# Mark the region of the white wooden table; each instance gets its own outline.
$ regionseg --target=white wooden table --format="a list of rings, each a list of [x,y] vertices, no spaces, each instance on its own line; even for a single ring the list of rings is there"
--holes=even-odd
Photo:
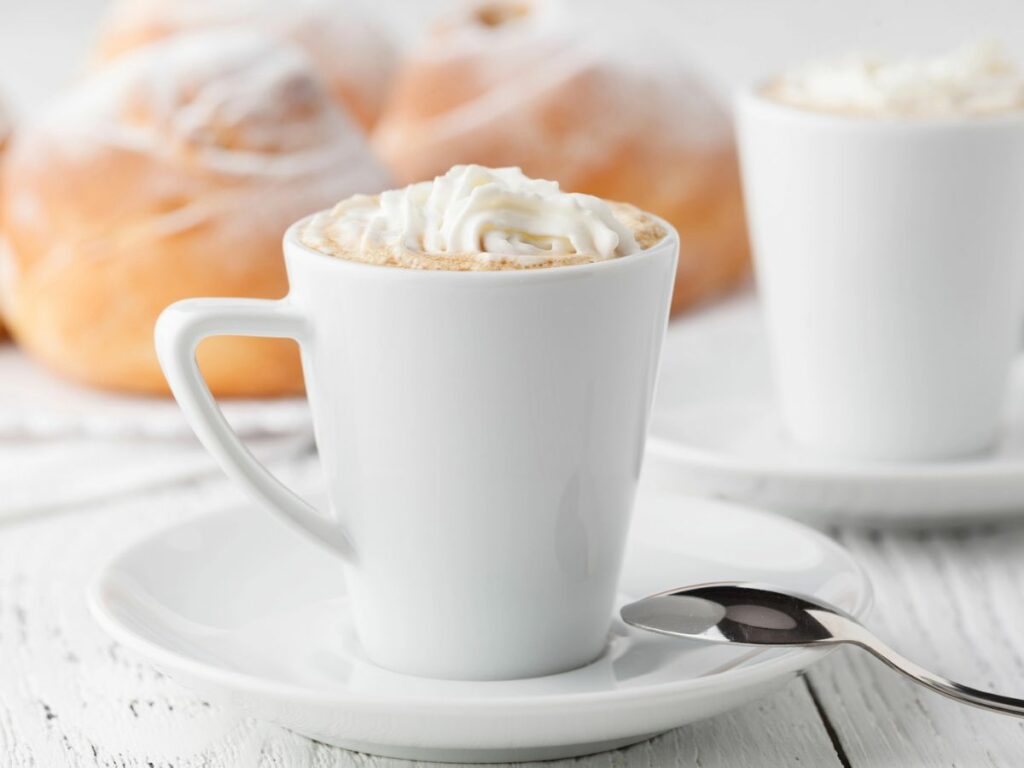
[[[83,589],[97,566],[126,544],[157,529],[220,506],[245,501],[228,481],[214,474],[145,492],[128,492],[101,502],[66,505],[51,512],[0,521],[0,766],[12,768],[79,766],[218,768],[238,766],[400,766],[402,761],[380,759],[329,747],[203,701],[107,638],[90,619]],[[708,721],[688,726],[632,748],[573,761],[580,766],[1001,766],[1013,768],[1024,763],[1024,722],[961,707],[909,685],[857,650],[832,655],[777,695]],[[1003,527],[926,533],[833,532],[865,565],[877,587],[878,605],[870,623],[884,638],[921,662],[980,686],[1024,693],[1024,524]],[[314,487],[316,469],[310,456],[277,461],[275,469],[300,488]]]
[[[347,753],[212,705],[175,684],[108,639],[91,620],[84,601],[85,585],[98,565],[126,544],[161,527],[243,499],[224,479],[212,475],[155,490],[93,495],[94,502],[62,505],[49,513],[0,520],[0,768],[100,766],[168,768],[398,766],[403,762]],[[1024,722],[969,710],[914,688],[857,651],[840,651],[776,695],[714,719],[683,728],[627,749],[571,761],[578,766],[824,767],[843,766],[992,766],[1015,768],[1024,764]],[[864,563],[877,588],[877,607],[870,623],[886,640],[923,663],[976,685],[1024,695],[1024,514],[1021,525],[928,533],[832,532]],[[733,85],[780,62],[849,46],[906,47],[912,33],[914,51],[998,29],[1009,43],[1022,36],[1020,4],[993,1],[942,7],[916,0],[895,7],[881,0],[826,7],[805,2],[724,4],[706,0],[678,5],[678,28],[695,60]],[[0,0],[0,84],[22,114],[35,108],[77,68],[103,0]],[[429,6],[419,0],[404,0],[387,8],[411,25]],[[275,468],[311,483],[308,458]],[[0,435],[0,458],[21,448],[17,441]],[[740,43],[735,36],[761,30]]]

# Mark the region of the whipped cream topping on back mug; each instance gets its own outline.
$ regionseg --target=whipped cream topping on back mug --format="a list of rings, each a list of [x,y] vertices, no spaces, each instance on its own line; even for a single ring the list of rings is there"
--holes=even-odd
[[[989,115],[1024,108],[1024,80],[1015,64],[998,44],[975,42],[938,57],[887,59],[873,55],[852,55],[829,61],[811,62],[783,74],[765,88],[765,95],[774,100],[806,109],[871,116],[924,117]]]
[[[374,195],[357,195],[339,203],[334,209],[317,215],[302,233],[302,243],[317,250],[351,260],[418,269],[482,270],[548,267],[607,260],[637,253],[663,238],[666,232],[656,221],[631,205],[608,202],[594,196],[561,191],[557,182],[529,178],[518,168],[491,169],[475,165],[457,166],[433,180]]]

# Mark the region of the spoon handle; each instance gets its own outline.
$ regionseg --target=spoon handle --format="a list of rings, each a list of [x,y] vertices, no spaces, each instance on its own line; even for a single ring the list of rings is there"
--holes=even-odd
[[[817,611],[808,611],[834,633],[836,639],[856,645],[868,651],[891,668],[907,676],[931,690],[955,700],[987,710],[1024,717],[1024,700],[976,689],[948,679],[929,671],[895,651],[857,622],[836,614]]]

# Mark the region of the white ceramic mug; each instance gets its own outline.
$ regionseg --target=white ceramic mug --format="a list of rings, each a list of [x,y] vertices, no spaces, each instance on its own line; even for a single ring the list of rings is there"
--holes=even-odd
[[[678,251],[676,232],[643,253],[592,264],[520,271],[423,271],[363,264],[323,255],[300,244],[300,221],[285,234],[284,245],[290,292],[284,300],[194,299],[169,306],[156,325],[156,349],[172,390],[195,432],[228,473],[274,511],[333,548],[346,560],[347,588],[361,641],[370,659],[385,667],[407,673],[455,679],[500,679],[544,675],[587,664],[604,649],[638,476]],[[197,369],[194,350],[203,337],[226,334],[297,338],[320,452],[331,510],[315,510],[268,473],[231,432]]]
[[[826,454],[873,460],[927,460],[957,457],[982,451],[996,441],[1010,368],[1020,341],[1024,295],[1024,111],[997,116],[932,119],[869,118],[813,112],[773,102],[755,89],[742,95],[738,104],[738,133],[747,210],[784,422],[794,441]]]

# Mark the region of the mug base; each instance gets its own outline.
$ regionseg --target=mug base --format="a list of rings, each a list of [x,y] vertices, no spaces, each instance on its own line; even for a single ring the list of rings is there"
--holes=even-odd
[[[473,664],[466,663],[465,658],[451,659],[439,662],[437,658],[427,658],[426,654],[416,662],[410,663],[408,659],[389,658],[372,652],[363,645],[363,651],[369,661],[381,668],[399,674],[430,679],[475,682],[492,682],[531,679],[566,673],[588,666],[604,656],[609,647],[609,638],[605,637],[598,650],[550,660],[540,663],[534,660],[515,659],[512,654],[499,660],[489,660],[479,659]]]

